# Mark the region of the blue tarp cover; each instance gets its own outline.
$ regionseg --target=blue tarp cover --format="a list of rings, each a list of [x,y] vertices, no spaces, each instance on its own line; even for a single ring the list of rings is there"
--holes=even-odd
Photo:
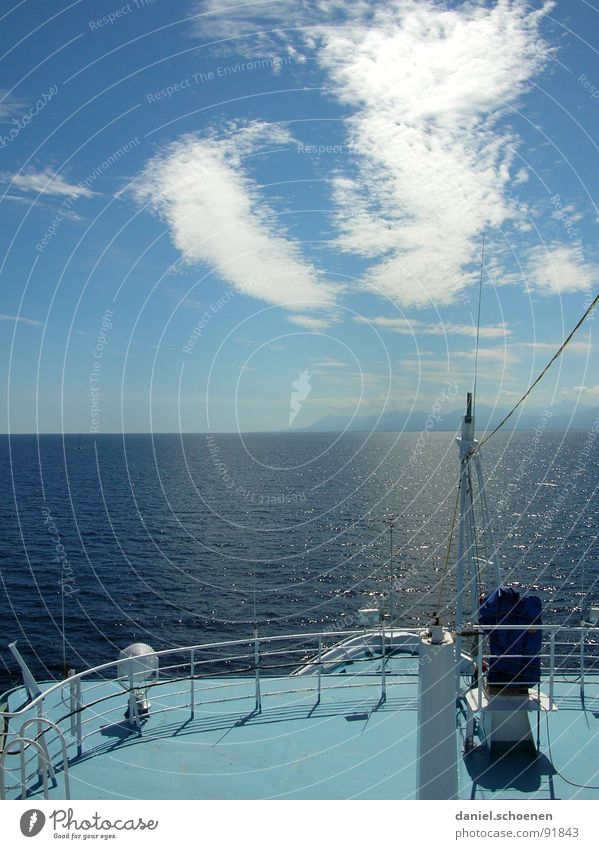
[[[502,684],[508,686],[521,686],[537,684],[540,680],[540,657],[542,634],[540,626],[542,609],[540,597],[529,595],[521,597],[518,591],[510,587],[500,587],[481,603],[479,611],[479,624],[484,625],[520,625],[527,626],[521,630],[506,630],[499,627],[490,632],[489,642],[490,656],[487,680],[489,684]]]

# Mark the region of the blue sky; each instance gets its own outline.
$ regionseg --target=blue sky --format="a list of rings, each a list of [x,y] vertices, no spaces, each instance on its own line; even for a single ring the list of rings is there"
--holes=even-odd
[[[505,410],[519,396],[587,306],[599,276],[596,198],[599,126],[599,13],[590,2],[441,2],[394,0],[378,3],[294,0],[238,4],[229,0],[44,3],[1,3],[0,120],[0,253],[3,431],[78,432],[300,429],[329,414],[350,418],[390,410],[430,410],[449,381],[465,393],[471,387],[480,254],[485,233],[478,395],[480,403]],[[590,320],[528,404],[565,410],[599,406],[599,373]]]

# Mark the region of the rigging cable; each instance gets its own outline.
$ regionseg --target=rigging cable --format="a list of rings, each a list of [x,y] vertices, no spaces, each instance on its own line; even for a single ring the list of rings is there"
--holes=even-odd
[[[448,541],[443,573],[440,584],[439,590],[437,610],[440,615],[444,588],[444,584],[447,577],[452,544],[455,528],[460,496],[461,486],[461,475],[458,481],[454,510]]]
[[[473,395],[472,402],[472,413],[474,416],[476,401],[477,376],[479,353],[480,325],[481,310],[483,277],[484,269],[485,235],[483,231],[482,241],[480,273],[479,284],[478,303],[476,334],[475,360],[474,367]]]
[[[591,303],[568,336],[560,346],[546,365],[524,394],[505,417],[501,421],[490,434],[486,436],[478,443],[477,450],[499,431],[541,380],[557,358],[561,355],[573,337],[593,310],[599,301],[599,294],[597,294]]]
[[[474,553],[476,577],[477,597],[478,599],[483,590],[481,577],[480,558],[480,552],[478,542],[476,522],[474,507],[474,496],[471,469],[469,463],[467,472],[468,482],[468,486],[470,493],[470,509],[472,529],[472,543],[471,545],[474,549]]]

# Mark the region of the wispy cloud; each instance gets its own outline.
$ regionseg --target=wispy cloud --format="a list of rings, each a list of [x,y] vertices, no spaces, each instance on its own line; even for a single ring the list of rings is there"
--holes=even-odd
[[[499,228],[528,226],[526,205],[509,194],[510,185],[524,183],[529,174],[517,154],[521,139],[500,120],[514,107],[546,65],[551,51],[541,36],[541,22],[555,4],[548,0],[535,9],[523,0],[467,1],[458,4],[442,0],[380,0],[374,4],[358,0],[280,0],[239,4],[236,0],[204,0],[196,3],[195,31],[238,53],[283,54],[314,58],[326,76],[325,87],[351,113],[346,122],[348,159],[331,178],[338,249],[376,261],[364,275],[363,285],[408,306],[452,303],[459,292],[474,282],[482,232]]]
[[[268,145],[288,143],[290,134],[278,127],[256,122],[224,138],[185,136],[150,161],[133,191],[140,202],[145,202],[168,223],[172,240],[188,263],[208,263],[239,292],[295,310],[321,309],[333,304],[335,289],[323,280],[315,268],[302,257],[299,247],[279,223],[275,212],[262,198],[259,187],[246,173],[243,166],[244,157]]]
[[[529,349],[546,354],[553,354],[558,348],[563,340],[552,342],[542,342],[538,341],[532,342],[523,342],[515,343],[517,348]],[[581,355],[588,355],[591,351],[593,347],[591,339],[588,337],[586,341],[582,340],[577,341],[573,339],[568,345],[565,354],[569,353],[573,353]]]
[[[586,402],[599,403],[599,384],[597,385],[588,386],[580,385],[562,389],[560,393],[563,398],[579,398]]]
[[[16,316],[4,314],[0,314],[0,321],[9,321],[15,323],[22,323],[27,325],[38,326],[43,326],[43,322],[38,320],[31,319],[21,316]]]
[[[455,335],[476,336],[476,329],[474,325],[455,323],[449,321],[445,322],[424,322],[416,319],[398,318],[392,318],[384,316],[369,318],[358,316],[354,320],[405,335],[427,335],[440,336]],[[512,330],[504,323],[480,326],[480,339],[504,338],[511,335]]]
[[[580,249],[570,245],[551,245],[547,247],[537,247],[530,252],[527,270],[527,283],[530,288],[547,295],[562,294],[588,290],[592,284],[599,280],[599,268],[587,262]]]
[[[511,343],[509,347],[502,345],[491,347],[485,347],[481,346],[478,351],[478,357],[479,363],[494,363],[505,364],[518,362],[520,358],[518,354],[513,349]],[[477,357],[475,350],[470,351],[450,351],[449,356],[453,358],[470,361],[474,361]]]
[[[346,368],[348,364],[331,357],[327,357],[322,359],[310,361],[313,368],[329,369],[332,368],[337,369],[342,368]]]
[[[500,0],[492,6],[468,2],[452,8],[431,0],[399,0],[377,6],[372,23],[323,31],[319,60],[331,77],[333,91],[342,102],[356,110],[349,122],[350,145],[358,152],[355,175],[341,174],[334,181],[340,248],[369,257],[385,254],[385,258],[366,274],[365,285],[410,306],[451,303],[458,292],[473,282],[481,233],[486,229],[499,227],[523,215],[507,195],[518,140],[510,131],[498,129],[498,117],[525,91],[530,79],[544,67],[546,50],[539,34],[539,24],[546,9],[534,12],[518,0]]]
[[[6,193],[2,195],[2,201],[9,201],[24,204],[30,206],[34,204],[35,200],[31,198]]]
[[[24,106],[23,102],[14,98],[4,89],[0,89],[0,122],[4,122],[8,119],[10,119],[23,109]]]
[[[288,321],[301,327],[311,330],[324,330],[332,326],[333,320],[328,318],[320,318],[312,316],[297,314],[291,314],[287,316]]]
[[[343,23],[349,19],[365,18],[371,13],[371,6],[364,0],[309,0],[252,0],[241,3],[237,0],[195,0],[193,7],[197,15],[192,19],[192,34],[220,43],[212,45],[212,49],[218,48],[223,52],[233,52],[247,56],[291,56],[300,61],[304,58],[304,50],[312,28],[327,22]]]
[[[26,192],[46,195],[61,196],[81,196],[89,198],[96,194],[84,186],[69,183],[62,175],[53,172],[49,167],[41,171],[29,171],[12,175],[3,174],[4,182],[10,182],[12,186]]]

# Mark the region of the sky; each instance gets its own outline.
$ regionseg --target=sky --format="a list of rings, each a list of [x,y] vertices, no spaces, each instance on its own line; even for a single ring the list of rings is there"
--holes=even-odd
[[[432,0],[278,0],[238,3],[227,0],[133,0],[129,2],[0,2],[0,330],[3,433],[70,432],[76,433],[301,430],[332,414],[346,420],[387,411],[433,411],[472,388],[481,279],[477,402],[497,415],[520,397],[592,300],[599,281],[598,219],[595,193],[599,160],[599,8],[588,0],[467,2]],[[527,403],[527,412],[599,407],[599,372],[592,315]]]

